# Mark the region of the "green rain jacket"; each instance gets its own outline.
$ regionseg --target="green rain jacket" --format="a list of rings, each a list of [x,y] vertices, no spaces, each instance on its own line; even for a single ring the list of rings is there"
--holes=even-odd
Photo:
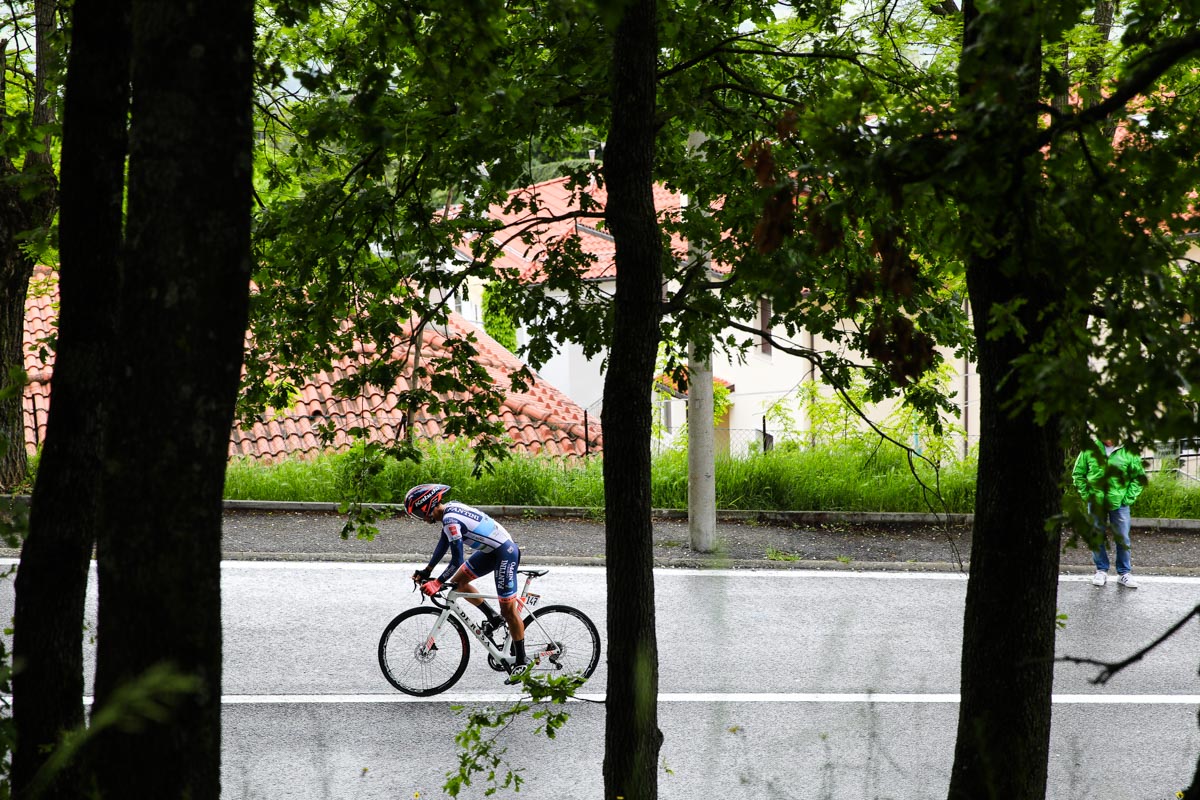
[[[1103,507],[1105,511],[1132,505],[1140,495],[1144,486],[1148,481],[1141,459],[1138,455],[1128,452],[1122,444],[1106,457],[1104,443],[1097,439],[1092,446],[1079,454],[1074,466],[1072,476],[1075,485],[1085,503]]]

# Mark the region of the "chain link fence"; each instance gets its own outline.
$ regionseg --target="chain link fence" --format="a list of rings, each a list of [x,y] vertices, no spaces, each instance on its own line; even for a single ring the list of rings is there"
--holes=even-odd
[[[774,440],[769,433],[764,440],[763,431],[756,429],[736,429],[717,427],[714,431],[714,450],[717,456],[721,455],[743,458],[763,452],[772,448]],[[652,453],[661,454],[674,449],[686,450],[687,444],[687,429],[685,425],[676,428],[656,430],[652,440]]]
[[[1156,444],[1154,455],[1143,460],[1147,461],[1146,471],[1166,475],[1173,474],[1176,478],[1186,481],[1200,481],[1200,439],[1185,439]]]
[[[764,418],[762,426],[758,428],[740,428],[714,427],[714,450],[716,455],[737,458],[745,458],[783,448],[806,450],[818,446],[806,432],[774,427]],[[654,431],[652,452],[659,454],[674,449],[687,449],[687,425],[672,428],[660,427]],[[980,436],[956,437],[954,451],[957,457],[964,458],[977,449]],[[918,434],[911,434],[896,439],[920,454],[926,452],[930,443],[922,440]],[[862,435],[872,437],[877,435],[863,428]]]

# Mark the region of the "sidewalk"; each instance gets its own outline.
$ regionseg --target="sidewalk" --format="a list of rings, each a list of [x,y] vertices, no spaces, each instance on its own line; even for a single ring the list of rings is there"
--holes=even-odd
[[[717,530],[718,552],[706,555],[691,551],[686,512],[662,511],[654,519],[654,560],[658,567],[952,571],[965,570],[970,558],[971,516],[955,515],[940,522],[930,514],[855,514],[831,512],[719,512]],[[436,527],[413,519],[391,518],[378,522],[379,534],[371,541],[339,538],[343,520],[333,504],[311,504],[226,501],[222,546],[226,559],[426,562],[438,536]],[[586,509],[480,507],[503,523],[522,548],[524,566],[559,564],[603,565],[605,549],[605,526]],[[1151,520],[1135,518],[1132,537],[1135,574],[1200,576],[1200,520]],[[1086,548],[1066,548],[1062,556],[1062,573],[1086,574],[1094,570]]]

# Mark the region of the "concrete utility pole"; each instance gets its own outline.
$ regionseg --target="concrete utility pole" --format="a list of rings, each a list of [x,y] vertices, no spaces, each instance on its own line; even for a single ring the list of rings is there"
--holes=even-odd
[[[714,552],[716,546],[715,470],[713,377],[710,357],[697,359],[695,343],[689,344],[688,400],[689,522],[690,543],[693,550],[704,553]],[[688,242],[689,258],[701,262],[706,261],[702,242]],[[707,137],[698,131],[688,136],[687,145],[694,155]]]
[[[688,440],[689,492],[688,501],[690,542],[693,550],[705,553],[713,552],[716,546],[716,513],[715,494],[713,377],[710,358],[696,359],[696,346],[692,342],[689,346],[688,397]]]

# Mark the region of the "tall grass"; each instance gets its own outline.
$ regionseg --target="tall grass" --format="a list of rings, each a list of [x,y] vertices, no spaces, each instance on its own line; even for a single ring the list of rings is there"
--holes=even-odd
[[[227,468],[226,499],[337,502],[353,498],[364,502],[400,503],[409,487],[418,483],[439,482],[454,486],[453,498],[480,505],[561,506],[601,509],[604,504],[602,466],[600,458],[564,460],[541,457],[515,457],[493,465],[493,469],[475,478],[470,450],[462,447],[444,446],[427,449],[420,463],[383,457],[371,449],[357,448],[348,453],[264,465],[248,460],[235,460]],[[926,505],[923,492],[900,457],[887,451],[870,452],[845,447],[839,450],[773,452],[742,459],[718,458],[715,475],[718,505],[723,508],[744,509],[892,511],[969,511],[973,496],[973,464],[957,465],[942,473],[940,486],[948,505]],[[669,452],[655,457],[652,466],[652,504],[659,508],[686,509],[688,492],[686,452]],[[926,468],[921,475],[930,486],[935,485],[932,472]]]
[[[566,461],[543,457],[515,457],[496,464],[478,477],[472,476],[473,462],[469,448],[446,446],[426,449],[420,463],[379,456],[361,446],[343,454],[321,456],[310,460],[288,460],[265,466],[244,458],[231,462],[227,470],[225,499],[338,502],[354,498],[363,502],[400,503],[411,486],[432,481],[454,486],[453,499],[480,505],[566,506],[599,508],[603,506],[602,464],[598,458],[587,461]]]
[[[249,459],[232,459],[226,468],[225,499],[246,500],[312,502],[337,502],[344,498],[339,495],[338,478],[338,456],[321,456],[311,460],[299,460],[291,459],[272,464],[261,464]]]
[[[1200,482],[1175,477],[1172,473],[1152,475],[1149,483],[1133,507],[1134,516],[1147,518],[1170,519],[1200,519]]]
[[[955,464],[937,474],[927,464],[917,463],[918,483],[902,454],[892,449],[869,450],[849,446],[829,449],[776,451],[744,458],[719,457],[716,463],[715,478],[718,507],[749,510],[812,510],[938,512],[961,513],[972,510],[974,493],[974,462]],[[687,508],[687,458],[685,453],[668,453],[657,458],[653,463],[652,494],[655,507]],[[936,496],[939,489],[943,502]]]
[[[545,457],[514,457],[494,465],[492,470],[474,478],[471,450],[460,446],[429,447],[420,463],[400,461],[361,447],[347,453],[262,465],[246,460],[233,461],[227,470],[226,499],[342,502],[351,498],[364,502],[401,503],[408,488],[418,483],[439,482],[453,486],[452,498],[476,505],[550,506],[602,509],[604,504],[601,458],[561,460]],[[743,458],[718,457],[715,474],[717,505],[723,509],[970,513],[974,509],[976,465],[974,459],[950,462],[937,473],[920,461],[915,466],[925,488],[915,479],[903,454],[892,448],[870,448],[851,444],[810,450],[779,450]],[[1157,518],[1200,518],[1200,486],[1155,474],[1134,508],[1135,516]],[[657,508],[686,509],[688,496],[687,453],[674,451],[656,456],[652,463],[652,504]]]

